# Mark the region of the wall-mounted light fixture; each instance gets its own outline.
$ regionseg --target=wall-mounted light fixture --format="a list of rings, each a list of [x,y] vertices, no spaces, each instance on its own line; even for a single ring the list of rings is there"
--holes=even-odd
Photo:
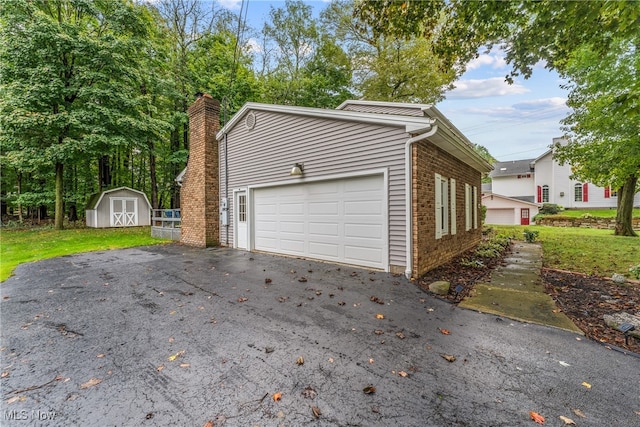
[[[304,171],[304,163],[295,163],[292,167],[290,174],[292,176],[302,176]]]

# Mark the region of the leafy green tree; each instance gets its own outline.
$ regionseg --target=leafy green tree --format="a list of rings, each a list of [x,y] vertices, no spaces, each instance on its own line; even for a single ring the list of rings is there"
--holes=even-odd
[[[354,86],[364,99],[404,102],[432,103],[442,100],[445,91],[452,88],[452,82],[459,76],[454,68],[446,68],[439,57],[433,52],[431,40],[413,36],[404,38],[389,34],[383,34],[375,30],[373,26],[353,21],[354,2],[350,0],[334,1],[322,14],[323,26],[331,31],[347,49],[352,59],[354,71]]]
[[[262,101],[266,102],[332,108],[337,106],[351,95],[351,65],[348,57],[332,35],[322,30],[313,16],[311,7],[301,1],[286,0],[284,8],[270,8],[270,21],[264,25],[263,34],[265,40],[263,67],[261,74],[263,85]]]
[[[620,40],[617,45],[611,45],[607,53],[603,55],[585,47],[573,53],[566,63],[566,73],[572,77],[567,87],[571,91],[567,102],[573,111],[563,122],[570,137],[568,144],[556,146],[555,156],[559,161],[571,163],[575,179],[588,180],[603,187],[610,186],[618,191],[618,205],[615,234],[619,235],[636,236],[631,224],[634,196],[640,189],[640,79],[638,74],[640,69],[640,34],[634,41]]]
[[[630,212],[633,206],[633,194],[638,191],[638,125],[629,114],[638,110],[638,64],[632,60],[638,57],[638,24],[640,20],[640,2],[603,0],[582,2],[544,0],[540,1],[524,0],[504,2],[483,1],[471,2],[460,0],[424,2],[390,0],[382,2],[363,0],[356,10],[356,16],[376,32],[409,38],[418,35],[433,41],[433,50],[445,59],[443,64],[463,70],[470,59],[478,56],[479,48],[499,44],[506,53],[506,59],[512,66],[508,81],[519,75],[530,77],[536,64],[543,61],[546,67],[557,71],[571,82],[569,105],[575,109],[565,122],[570,133],[571,142],[557,151],[559,160],[573,164],[578,177],[605,185],[611,184],[619,186],[618,213],[616,220],[616,235],[633,235]]]
[[[0,47],[1,98],[0,103],[0,141],[2,145],[2,159],[22,171],[46,169],[55,182],[55,228],[62,229],[64,216],[64,186],[65,168],[91,155],[96,158],[116,147],[137,146],[141,136],[158,130],[160,124],[148,119],[140,112],[143,106],[138,96],[140,83],[138,69],[148,23],[140,7],[126,0],[85,1],[81,0],[34,1],[17,0],[3,3],[1,22],[2,37],[4,41]]]

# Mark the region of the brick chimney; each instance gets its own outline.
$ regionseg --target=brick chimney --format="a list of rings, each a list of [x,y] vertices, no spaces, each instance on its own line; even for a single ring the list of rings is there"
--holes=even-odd
[[[216,135],[219,129],[219,123],[220,103],[207,94],[198,94],[198,99],[188,108],[190,140],[190,149],[186,172],[183,178],[180,196],[181,210],[181,243],[192,246],[203,247],[218,245],[219,237],[219,156]]]

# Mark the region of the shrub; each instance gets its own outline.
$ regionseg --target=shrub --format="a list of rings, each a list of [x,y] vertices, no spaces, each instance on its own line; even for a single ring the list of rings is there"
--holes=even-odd
[[[551,215],[557,214],[562,210],[560,206],[556,204],[546,203],[544,203],[542,207],[543,208],[538,209],[540,214]]]
[[[536,230],[531,230],[525,229],[523,233],[526,242],[531,243],[535,242],[536,239],[539,234],[540,233]]]
[[[483,262],[479,260],[469,259],[464,259],[460,261],[460,265],[467,267],[479,268],[483,268],[484,266]]]
[[[640,264],[636,265],[629,268],[629,271],[635,278],[636,279],[640,280]]]

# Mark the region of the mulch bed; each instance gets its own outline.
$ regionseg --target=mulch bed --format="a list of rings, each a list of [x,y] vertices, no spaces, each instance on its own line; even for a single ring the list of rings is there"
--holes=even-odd
[[[640,341],[630,337],[628,346],[625,343],[624,334],[604,324],[603,315],[624,311],[631,314],[640,314],[640,284],[636,283],[619,285],[606,278],[544,268],[542,272],[542,278],[546,291],[556,302],[558,307],[590,338],[606,345],[608,344],[640,354]],[[473,251],[469,251],[448,263],[428,272],[415,282],[419,287],[427,291],[430,283],[440,280],[450,281],[450,293],[445,296],[433,295],[455,304],[462,300],[477,283],[487,282],[494,268],[504,262],[504,258],[511,252],[508,248],[501,257],[486,259],[482,259],[484,267],[480,268],[467,266],[461,261],[472,258]],[[462,288],[458,294],[454,291],[460,284]]]

